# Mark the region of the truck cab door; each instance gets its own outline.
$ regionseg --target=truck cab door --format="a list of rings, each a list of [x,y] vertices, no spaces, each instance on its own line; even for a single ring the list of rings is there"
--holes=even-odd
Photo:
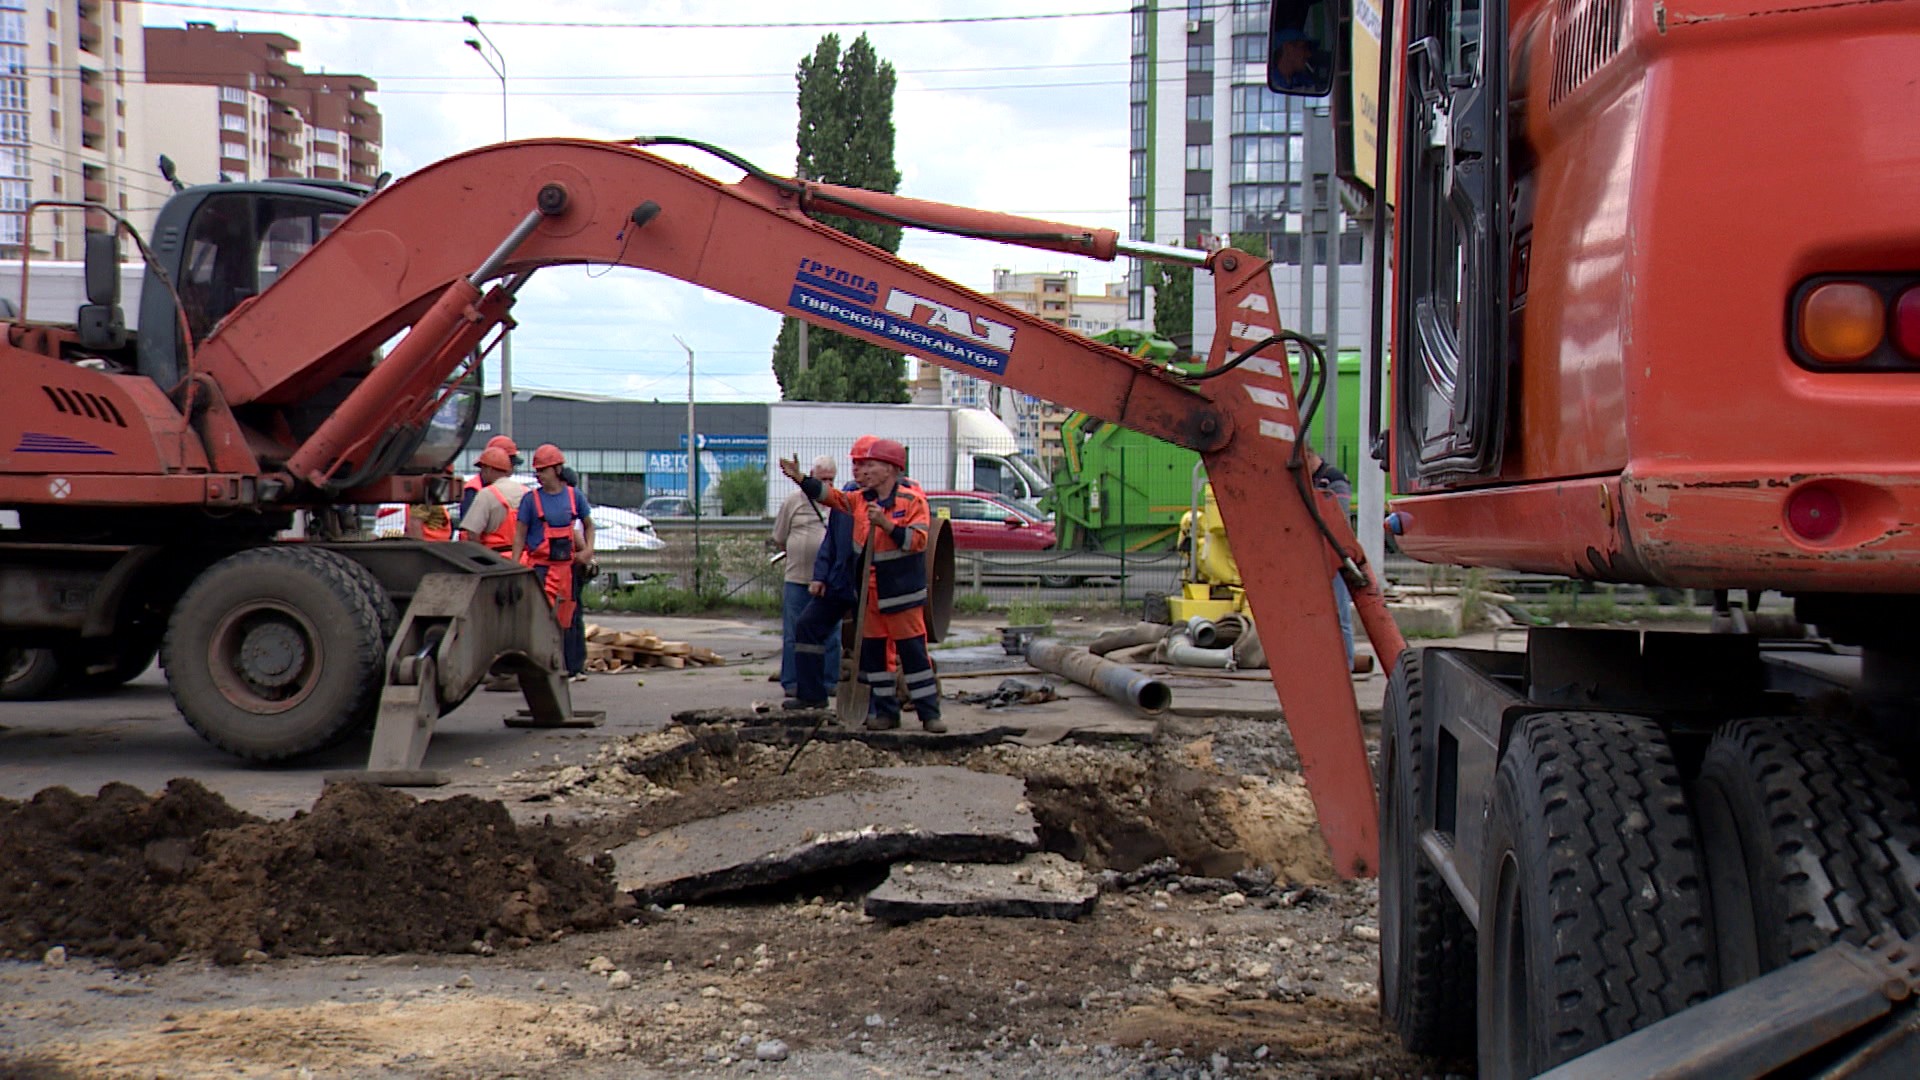
[[[1506,0],[1408,0],[1406,75],[1398,95],[1402,112],[1395,304],[1396,471],[1402,490],[1421,490],[1494,478],[1500,468],[1508,407],[1509,374],[1506,173]]]

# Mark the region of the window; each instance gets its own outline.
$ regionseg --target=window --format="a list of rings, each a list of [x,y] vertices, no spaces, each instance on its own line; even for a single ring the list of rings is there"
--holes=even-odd
[[[1189,170],[1211,170],[1213,166],[1213,148],[1211,144],[1186,145],[1185,152],[1185,168]]]
[[[1266,34],[1238,34],[1232,38],[1232,60],[1236,74],[1243,69],[1256,69],[1264,77],[1264,66],[1267,62],[1266,49]]]
[[[1189,121],[1210,122],[1213,117],[1213,98],[1211,94],[1201,94],[1199,95],[1189,95],[1186,100],[1186,118]]]
[[[1251,86],[1236,86],[1231,89],[1231,130],[1237,134],[1299,132],[1304,128],[1298,99],[1269,92],[1264,85]]]
[[[0,10],[0,41],[12,43],[26,43],[25,16],[24,11]]]
[[[222,128],[228,131],[246,132],[248,125],[245,117],[230,115],[222,115]]]
[[[1141,102],[1131,105],[1130,114],[1130,149],[1144,150],[1146,146],[1147,106]]]
[[[0,77],[0,109],[20,111],[24,111],[28,108],[27,97],[27,82],[26,78],[10,77]]]
[[[337,169],[340,163],[339,157],[336,153],[325,151],[319,151],[314,156],[315,166],[320,168]]]
[[[1147,54],[1148,13],[1145,6],[1133,8],[1131,14],[1131,55],[1143,55]]]
[[[1209,220],[1212,212],[1211,194],[1191,194],[1185,196],[1184,205],[1184,215],[1187,219],[1198,220]]]
[[[1296,135],[1233,135],[1230,141],[1231,168],[1229,174],[1229,184],[1284,183],[1302,171],[1300,167],[1303,137]]]
[[[1229,188],[1230,229],[1236,231],[1268,231],[1293,202],[1298,195],[1298,185],[1263,184],[1259,185],[1236,185]]]
[[[24,144],[30,140],[27,114],[16,112],[0,113],[0,142]]]
[[[1266,30],[1269,19],[1269,6],[1267,0],[1233,0],[1233,22],[1232,29],[1234,33],[1262,32]]]
[[[222,155],[226,158],[245,161],[248,156],[247,145],[243,142],[225,141],[222,145]]]
[[[1214,69],[1214,45],[1210,42],[1189,42],[1186,48],[1186,68],[1189,73],[1210,74]]]
[[[18,44],[0,44],[0,73],[23,76],[27,74],[26,47]]]
[[[1144,152],[1137,151],[1130,154],[1130,197],[1144,197],[1146,184],[1145,175],[1145,165],[1146,157]]]
[[[223,85],[220,89],[220,100],[227,103],[238,104],[245,104],[247,100],[247,92],[240,88]]]
[[[1129,200],[1129,237],[1133,239],[1145,239],[1145,203],[1144,198],[1134,198]]]
[[[0,210],[11,212],[24,212],[27,208],[30,199],[29,180],[2,180],[0,184]]]

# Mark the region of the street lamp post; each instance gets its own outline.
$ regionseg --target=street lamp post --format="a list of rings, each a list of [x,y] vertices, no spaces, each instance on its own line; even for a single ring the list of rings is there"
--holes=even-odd
[[[695,351],[677,335],[673,335],[675,341],[681,345],[688,357],[687,448],[688,469],[687,474],[688,491],[694,522],[694,589],[696,596],[700,595],[702,582],[701,557],[701,495],[698,484],[698,454],[695,419]]]
[[[479,55],[500,81],[502,102],[502,141],[508,140],[508,100],[507,67],[504,55],[486,34],[475,16],[467,14],[461,18],[478,34],[478,39],[466,39],[465,44]],[[510,331],[503,328],[501,333],[500,386],[500,433],[512,439],[513,431],[512,409],[513,403],[512,384]]]

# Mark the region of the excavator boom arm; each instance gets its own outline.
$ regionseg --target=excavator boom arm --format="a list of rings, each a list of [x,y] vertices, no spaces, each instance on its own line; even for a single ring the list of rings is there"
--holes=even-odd
[[[654,271],[1032,394],[1203,453],[1238,555],[1275,680],[1338,873],[1370,874],[1378,848],[1372,780],[1337,626],[1331,578],[1345,568],[1370,638],[1388,664],[1399,655],[1399,637],[1332,495],[1313,491],[1297,441],[1302,430],[1266,262],[1228,249],[1210,257],[1223,332],[1210,359],[1215,377],[1199,384],[984,297],[808,218],[806,209],[916,223],[1005,242],[1113,257],[1112,234],[752,174],[731,186],[626,144],[545,139],[480,149],[425,168],[367,201],[264,293],[233,313],[201,348],[197,364],[234,405],[301,402],[404,328],[413,330],[288,461],[294,476],[320,485],[341,474],[365,479],[351,449],[378,444],[395,402],[417,401],[460,363],[480,331],[506,317],[501,287],[482,293],[488,282],[559,264],[617,264]]]

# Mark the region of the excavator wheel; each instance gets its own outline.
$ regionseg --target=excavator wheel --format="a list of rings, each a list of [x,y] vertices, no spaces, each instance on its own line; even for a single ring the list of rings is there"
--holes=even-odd
[[[1525,717],[1514,732],[1498,769],[1488,829],[1479,936],[1479,1076],[1486,1080],[1530,1077],[1707,999],[1716,990],[1705,875],[1677,764],[1663,730],[1650,719],[1606,713],[1554,712]]]
[[[1379,774],[1381,837],[1380,907],[1381,939],[1380,993],[1383,1010],[1410,1051],[1444,1061],[1473,1055],[1476,946],[1473,926],[1437,872],[1419,853],[1419,837],[1431,824],[1423,810],[1431,797],[1424,762],[1430,728],[1423,713],[1422,657],[1417,650],[1403,652],[1391,677],[1383,714]]]
[[[1703,759],[1694,797],[1708,868],[1723,984],[1730,988],[1844,939],[1861,945],[1877,934],[1910,937],[1920,933],[1920,819],[1916,818],[1913,791],[1890,752],[1867,736],[1835,724],[1796,716],[1736,720],[1717,731]]]
[[[61,672],[58,656],[51,647],[11,647],[0,650],[0,701],[20,701],[39,700],[52,696],[59,687]]]
[[[211,743],[238,756],[257,761],[279,761],[319,749],[357,730],[376,707],[383,683],[385,642],[380,607],[340,557],[319,549],[287,545],[248,549],[213,564],[192,583],[175,607],[161,655],[173,698],[189,724]]]
[[[398,608],[385,588],[366,566],[339,552],[324,548],[305,548],[305,553],[314,558],[337,564],[354,578],[362,592],[379,612],[381,651],[383,658],[391,643],[400,615]],[[367,702],[356,725],[357,729],[371,730],[377,718],[378,710],[378,693]],[[447,703],[448,712],[458,703]]]

